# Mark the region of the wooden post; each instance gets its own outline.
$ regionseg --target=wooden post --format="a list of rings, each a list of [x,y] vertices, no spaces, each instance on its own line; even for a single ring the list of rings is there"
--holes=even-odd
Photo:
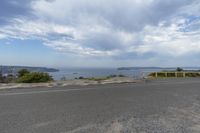
[[[165,77],[167,77],[167,72],[165,72]]]
[[[157,71],[155,74],[156,78],[158,77]]]
[[[186,77],[186,73],[184,71],[183,73],[183,77],[185,78]]]
[[[178,75],[177,72],[175,72],[175,76],[177,79]]]

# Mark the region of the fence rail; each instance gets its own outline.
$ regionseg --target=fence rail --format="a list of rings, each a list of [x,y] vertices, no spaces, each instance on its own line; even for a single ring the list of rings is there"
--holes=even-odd
[[[157,78],[158,77],[178,77],[176,78],[181,77],[200,77],[200,72],[155,72],[154,71],[153,76]]]

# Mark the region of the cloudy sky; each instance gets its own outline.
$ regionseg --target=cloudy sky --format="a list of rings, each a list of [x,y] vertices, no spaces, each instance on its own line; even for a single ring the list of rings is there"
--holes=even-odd
[[[200,0],[109,0],[0,0],[0,64],[5,65],[23,65],[63,67],[108,67],[131,66],[200,66]]]

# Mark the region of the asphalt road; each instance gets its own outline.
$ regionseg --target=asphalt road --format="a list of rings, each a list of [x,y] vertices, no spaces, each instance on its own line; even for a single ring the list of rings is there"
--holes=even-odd
[[[23,89],[1,90],[0,93],[0,133],[200,133],[200,79],[172,79],[170,80],[166,80],[146,81],[145,83],[129,84],[104,85],[98,86],[86,86],[82,87],[78,86],[71,86],[63,88],[47,88]]]

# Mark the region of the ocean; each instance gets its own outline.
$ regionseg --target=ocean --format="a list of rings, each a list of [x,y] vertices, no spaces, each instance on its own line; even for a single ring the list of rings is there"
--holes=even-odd
[[[146,76],[152,72],[159,71],[163,70],[161,69],[147,69],[149,68],[143,69],[145,68],[140,69],[136,68],[138,69],[124,70],[120,70],[113,68],[69,68],[65,69],[58,69],[61,71],[57,72],[50,73],[50,74],[54,79],[55,80],[59,80],[64,77],[69,80],[81,77],[87,78],[92,77],[103,77],[111,75],[124,75],[128,77],[132,77],[136,79],[139,79]]]

